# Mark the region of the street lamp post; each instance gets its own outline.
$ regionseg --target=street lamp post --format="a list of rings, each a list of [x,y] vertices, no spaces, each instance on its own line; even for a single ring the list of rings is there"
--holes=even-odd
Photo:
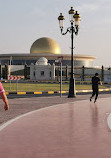
[[[71,74],[69,88],[69,92],[68,97],[71,98],[72,98],[76,96],[75,89],[75,81],[74,77],[73,62],[74,64],[73,59],[73,48],[74,50],[73,42],[74,34],[77,35],[78,33],[80,22],[81,19],[80,16],[77,11],[74,10],[72,6],[71,9],[69,11],[69,17],[71,25],[72,26],[68,27],[66,32],[64,34],[63,32],[64,22],[65,18],[62,14],[61,12],[60,15],[58,18],[59,22],[59,26],[61,30],[61,34],[64,35],[68,33],[68,32],[71,33]],[[74,25],[75,23],[75,27]]]

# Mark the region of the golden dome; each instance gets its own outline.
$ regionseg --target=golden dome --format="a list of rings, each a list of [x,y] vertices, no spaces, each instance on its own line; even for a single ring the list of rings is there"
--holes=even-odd
[[[41,38],[35,41],[32,45],[30,51],[31,55],[33,53],[38,54],[42,54],[40,53],[47,54],[45,53],[50,54],[60,54],[61,53],[60,48],[56,41],[52,39],[47,37],[42,37],[44,38]]]

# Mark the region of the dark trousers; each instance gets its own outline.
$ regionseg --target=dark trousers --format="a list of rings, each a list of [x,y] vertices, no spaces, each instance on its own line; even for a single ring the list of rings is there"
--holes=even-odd
[[[92,86],[93,93],[92,94],[91,98],[95,96],[93,95],[96,95],[95,98],[96,101],[98,96],[98,90],[99,92],[98,87],[99,86]]]

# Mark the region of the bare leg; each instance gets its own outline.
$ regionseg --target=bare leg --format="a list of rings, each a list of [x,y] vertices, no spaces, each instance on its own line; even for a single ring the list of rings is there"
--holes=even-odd
[[[2,99],[5,104],[4,108],[5,110],[9,110],[9,106],[7,97],[5,93],[0,93],[0,95]]]

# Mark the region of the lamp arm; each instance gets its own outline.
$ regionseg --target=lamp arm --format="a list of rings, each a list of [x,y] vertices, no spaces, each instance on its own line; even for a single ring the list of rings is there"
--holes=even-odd
[[[75,35],[78,35],[79,27],[77,26],[75,26]]]
[[[72,28],[68,27],[66,32],[64,34],[63,32],[63,28],[61,28],[61,34],[64,35],[68,33],[68,31],[69,33],[71,29]]]

